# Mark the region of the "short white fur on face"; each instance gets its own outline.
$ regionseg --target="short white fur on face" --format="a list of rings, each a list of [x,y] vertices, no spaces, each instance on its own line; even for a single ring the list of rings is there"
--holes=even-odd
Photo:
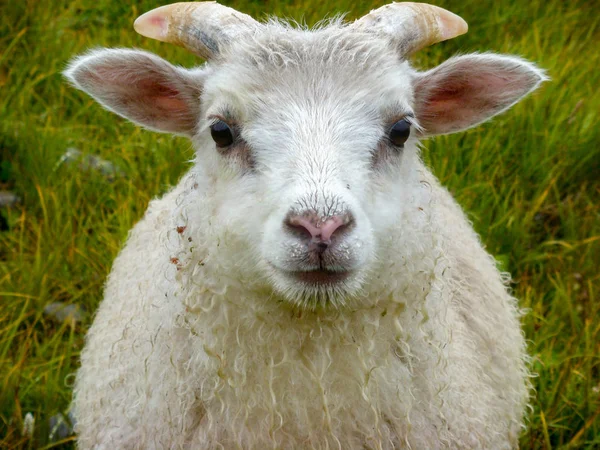
[[[397,59],[377,41],[366,42],[360,32],[347,37],[343,48],[338,45],[345,28],[335,26],[310,34],[274,25],[273,33],[231,49],[227,62],[214,68],[213,76],[205,83],[203,97],[204,117],[227,116],[237,127],[252,160],[252,168],[240,176],[250,179],[238,190],[228,187],[230,203],[222,199],[222,209],[235,210],[238,203],[252,203],[257,207],[245,212],[233,228],[246,230],[252,240],[260,239],[258,258],[263,262],[257,266],[267,272],[254,275],[268,277],[276,291],[296,304],[313,307],[317,304],[339,306],[359,298],[364,280],[374,267],[378,236],[400,218],[402,201],[390,203],[385,211],[373,209],[382,179],[395,179],[395,193],[410,182],[411,160],[416,158],[416,139],[411,139],[401,150],[386,142],[386,135],[391,125],[402,117],[413,116],[411,81],[413,73],[408,64]],[[315,284],[299,281],[292,273],[319,269],[319,264],[307,255],[307,243],[288,231],[284,223],[287,215],[307,212],[326,217],[347,213],[354,218],[352,229],[332,252],[321,256],[321,268],[337,272],[349,272],[341,282]],[[278,53],[281,40],[285,36],[296,51],[295,56]],[[222,167],[233,163],[226,158],[219,158]],[[389,153],[388,159],[379,163],[382,151]],[[247,183],[252,183],[253,189],[248,193]],[[201,154],[200,161],[209,156]]]
[[[526,347],[519,325],[520,312],[491,256],[486,252],[461,209],[420,160],[418,148],[421,137],[464,130],[502,112],[539,85],[545,75],[533,65],[518,58],[488,54],[459,56],[423,73],[413,70],[403,53],[466,31],[466,24],[437,8],[413,3],[380,8],[352,25],[336,20],[309,31],[275,21],[261,25],[213,2],[160,8],[137,24],[151,36],[192,46],[210,60],[199,69],[182,69],[144,51],[99,49],[74,60],[65,73],[69,80],[110,110],[150,129],[189,136],[197,151],[193,166],[172,191],[151,203],[147,213],[132,232],[109,277],[104,298],[86,340],[74,394],[79,448],[488,448],[509,450],[516,447],[529,391]],[[170,27],[175,37],[165,34],[163,11],[188,12],[194,7],[197,23],[184,14],[185,27]],[[227,33],[219,32],[223,23],[234,28]],[[427,24],[435,24],[433,36],[427,35]],[[182,30],[196,33],[181,41]],[[430,20],[416,20],[424,12]]]

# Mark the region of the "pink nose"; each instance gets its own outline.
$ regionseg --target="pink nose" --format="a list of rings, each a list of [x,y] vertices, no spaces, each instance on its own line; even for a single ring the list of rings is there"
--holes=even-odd
[[[293,230],[301,233],[311,238],[311,241],[317,241],[321,243],[329,244],[333,235],[337,233],[339,235],[341,231],[347,228],[353,221],[352,216],[348,213],[341,215],[337,215],[328,217],[324,220],[315,214],[307,215],[291,215],[287,217],[285,222],[287,226]]]

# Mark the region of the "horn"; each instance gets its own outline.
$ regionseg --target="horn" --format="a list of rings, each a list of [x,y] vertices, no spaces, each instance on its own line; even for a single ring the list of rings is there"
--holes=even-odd
[[[409,55],[425,47],[466,33],[468,29],[467,23],[460,17],[440,7],[423,3],[401,2],[403,3],[392,3],[381,7],[373,11],[354,22],[351,27],[365,31],[379,33],[387,36],[403,55]]]
[[[218,56],[222,47],[242,35],[250,32],[259,26],[259,23],[249,16],[215,2],[183,2],[163,6],[150,11],[138,17],[134,23],[134,29],[143,36],[181,46],[201,57],[208,60]]]

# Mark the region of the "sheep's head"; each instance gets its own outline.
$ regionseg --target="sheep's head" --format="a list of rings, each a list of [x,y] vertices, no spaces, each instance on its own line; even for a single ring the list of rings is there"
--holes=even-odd
[[[466,23],[454,14],[427,4],[401,3],[384,6],[351,24],[335,21],[314,30],[299,29],[274,21],[262,25],[243,14],[213,2],[175,4],[153,10],[139,18],[135,28],[144,35],[182,45],[208,60],[205,66],[192,70],[175,67],[150,53],[130,50],[98,50],[75,60],[66,73],[72,82],[112,111],[153,130],[188,135],[198,148],[197,170],[212,181],[211,190],[218,198],[217,221],[251,248],[257,265],[243,270],[254,271],[288,299],[299,304],[329,303],[337,305],[358,294],[376,265],[377,249],[386,243],[385,238],[401,225],[404,209],[418,180],[418,138],[430,135],[449,133],[469,128],[508,108],[539,85],[545,76],[531,64],[517,58],[487,54],[456,57],[427,72],[416,72],[406,61],[407,55],[422,47],[466,32]]]

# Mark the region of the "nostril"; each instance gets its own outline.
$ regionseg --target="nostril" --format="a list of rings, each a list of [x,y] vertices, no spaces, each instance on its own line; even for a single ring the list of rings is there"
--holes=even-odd
[[[332,236],[338,237],[349,230],[354,224],[354,217],[349,213],[344,213],[346,214],[330,216],[324,220],[313,214],[308,216],[306,215],[295,215],[291,214],[287,216],[284,222],[288,230],[300,237],[311,240],[315,244],[321,249],[326,249],[331,243]]]
[[[311,239],[320,234],[320,230],[307,218],[303,216],[293,215],[289,215],[284,222],[285,224],[291,232],[299,236],[304,238]]]
[[[320,228],[321,232],[321,238],[324,240],[330,240],[334,235],[338,236],[350,225],[353,219],[351,215],[347,213],[348,214],[332,216],[323,222]]]

